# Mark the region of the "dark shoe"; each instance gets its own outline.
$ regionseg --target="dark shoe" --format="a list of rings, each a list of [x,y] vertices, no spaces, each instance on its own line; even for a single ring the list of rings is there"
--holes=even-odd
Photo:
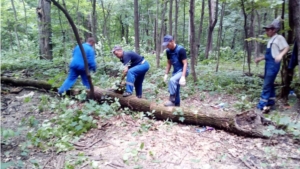
[[[174,95],[170,95],[169,99],[169,101],[174,102],[175,102],[175,100],[176,96]]]
[[[137,96],[137,98],[142,98],[142,96]]]
[[[168,107],[175,106],[175,104],[173,102],[169,101],[165,103],[164,106]]]
[[[127,97],[132,95],[132,93],[126,92],[124,92],[123,95],[123,97]]]

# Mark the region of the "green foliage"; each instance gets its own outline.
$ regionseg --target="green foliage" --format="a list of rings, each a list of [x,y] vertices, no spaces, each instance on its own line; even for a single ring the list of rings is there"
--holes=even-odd
[[[244,111],[252,108],[253,107],[253,103],[249,102],[247,98],[247,96],[242,96],[241,99],[234,104],[234,107],[241,111]]]
[[[96,127],[96,121],[93,117],[94,115],[98,116],[103,119],[111,117],[116,114],[116,110],[121,106],[116,100],[109,105],[106,102],[101,105],[97,104],[95,101],[91,100],[89,102],[85,102],[81,107],[78,101],[76,102],[67,98],[61,100],[57,100],[51,99],[48,109],[50,109],[57,114],[51,119],[44,120],[37,130],[33,130],[27,134],[27,138],[32,142],[32,144],[41,148],[46,149],[49,147],[54,146],[57,152],[69,150],[73,148],[71,141],[80,137],[84,133],[92,128]],[[29,119],[29,126],[36,126],[36,121],[33,119]],[[78,99],[85,99],[86,95],[83,93],[76,98]],[[49,99],[47,98],[42,98],[42,102]]]

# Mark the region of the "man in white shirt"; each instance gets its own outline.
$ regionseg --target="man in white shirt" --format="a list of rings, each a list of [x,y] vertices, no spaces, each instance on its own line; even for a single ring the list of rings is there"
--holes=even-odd
[[[271,38],[269,39],[265,55],[257,58],[255,60],[256,63],[260,62],[261,60],[265,60],[265,67],[264,82],[260,100],[258,104],[257,103],[257,108],[260,110],[266,110],[270,108],[271,106],[275,105],[275,101],[276,95],[275,93],[274,82],[278,73],[280,69],[280,62],[289,49],[289,46],[286,41],[284,37],[278,34],[277,33],[277,32],[280,28],[279,24],[279,20],[275,19],[270,25],[263,27],[265,29],[267,36]]]

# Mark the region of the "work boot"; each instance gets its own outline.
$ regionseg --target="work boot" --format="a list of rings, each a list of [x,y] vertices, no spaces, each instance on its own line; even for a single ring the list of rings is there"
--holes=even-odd
[[[173,102],[169,101],[168,101],[163,105],[167,107],[175,106],[175,104]]]
[[[138,98],[142,98],[142,96],[140,95],[138,96],[136,97]]]
[[[176,97],[175,94],[174,95],[170,95],[169,100],[169,101],[174,102],[175,102]]]

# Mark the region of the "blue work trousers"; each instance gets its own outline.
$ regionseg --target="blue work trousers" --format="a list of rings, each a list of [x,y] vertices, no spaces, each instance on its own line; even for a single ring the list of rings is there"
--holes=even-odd
[[[90,87],[87,76],[85,70],[80,70],[72,68],[70,68],[69,73],[67,78],[62,85],[58,90],[58,93],[61,94],[63,93],[72,87],[76,81],[79,75],[81,76],[81,79],[84,86],[86,86],[87,89],[90,89]]]
[[[129,69],[127,73],[126,84],[126,92],[131,93],[133,93],[133,88],[135,87],[136,96],[141,97],[142,97],[142,83],[143,83],[146,72],[149,70],[150,66],[148,62],[146,61],[143,62]]]
[[[180,86],[179,81],[182,75],[182,71],[175,73],[170,79],[168,84],[168,88],[170,95],[175,95],[175,103],[174,101],[175,106],[180,106]],[[187,70],[186,74],[186,78],[187,77],[189,73]]]

